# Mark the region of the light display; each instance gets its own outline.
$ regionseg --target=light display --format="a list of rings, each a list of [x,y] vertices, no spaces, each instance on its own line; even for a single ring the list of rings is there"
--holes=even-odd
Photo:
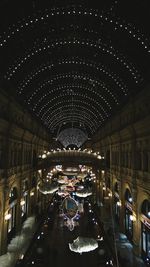
[[[73,241],[73,243],[69,243],[69,246],[70,250],[81,254],[84,252],[89,252],[95,250],[97,247],[98,249],[98,244],[97,240],[96,240],[92,238],[82,237],[79,236],[78,238]]]
[[[113,1],[114,8],[109,6],[107,12],[104,6],[98,4],[97,7],[91,2],[90,6],[76,1],[71,4],[63,3],[61,6],[56,3],[54,5],[48,1],[48,5],[43,2],[41,8],[35,5],[34,11],[26,12],[22,18],[17,20],[16,10],[13,10],[11,24],[5,13],[8,8],[1,8],[1,15],[3,24],[1,28],[0,37],[1,56],[2,58],[0,66],[2,74],[2,79],[15,83],[16,92],[22,101],[42,122],[51,133],[53,137],[63,143],[64,147],[68,145],[74,145],[79,147],[98,130],[125,101],[127,97],[140,90],[142,84],[145,78],[147,80],[146,70],[149,63],[150,49],[150,43],[146,23],[141,30],[141,25],[137,19],[138,15],[133,11],[134,18],[131,20],[128,14],[121,16],[125,11],[124,7],[127,3],[123,1]],[[26,1],[21,2],[25,11],[26,9]],[[24,45],[20,47],[20,37]],[[2,3],[7,6],[7,0]],[[64,23],[69,19],[70,23]],[[35,35],[35,27],[37,30]]]
[[[78,206],[76,202],[73,198],[70,197],[66,197],[63,201],[62,206],[63,214],[64,212],[64,217],[67,219],[66,224],[66,225],[70,231],[73,231],[75,224],[74,220],[77,214],[78,208]]]
[[[85,198],[93,194],[91,193],[93,192],[87,192],[89,191],[85,192],[87,191],[81,191],[83,192],[79,191],[81,192],[76,192],[76,196],[83,198]]]
[[[71,217],[71,219],[75,217],[78,209],[78,206],[76,202],[73,198],[69,197],[65,198],[62,204],[62,208],[64,213],[70,220]]]
[[[56,138],[64,145],[62,146],[66,147],[71,144],[73,144],[77,146],[78,147],[80,147],[87,139],[88,138],[86,134],[82,131],[78,129],[72,128],[68,128],[70,129],[66,129],[60,132],[59,136]]]
[[[57,186],[59,185],[55,185],[48,183],[42,183],[44,184],[40,184],[39,187],[39,191],[44,194],[52,194],[57,191],[59,187]]]

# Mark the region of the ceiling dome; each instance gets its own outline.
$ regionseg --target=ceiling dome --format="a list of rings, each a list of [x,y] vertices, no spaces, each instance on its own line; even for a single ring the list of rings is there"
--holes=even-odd
[[[93,136],[95,132],[103,126],[109,118],[117,112],[126,102],[131,97],[135,96],[149,80],[150,50],[149,30],[148,23],[148,1],[129,0],[123,1],[104,0],[100,1],[72,1],[68,0],[62,1],[19,1],[2,1],[0,8],[0,21],[1,25],[0,36],[0,54],[1,58],[0,67],[0,75],[2,86],[12,94],[16,96],[20,102],[26,106],[31,113],[37,117],[56,139],[59,131],[67,129],[68,136],[65,140],[65,146],[67,146],[72,127],[86,133],[89,138]],[[79,147],[82,142],[75,141]]]
[[[70,149],[72,145],[74,147],[76,146],[77,148],[81,147],[84,142],[88,139],[87,135],[81,130],[76,128],[68,128],[60,132],[59,136],[58,136],[57,140],[61,142],[66,149],[69,145]]]

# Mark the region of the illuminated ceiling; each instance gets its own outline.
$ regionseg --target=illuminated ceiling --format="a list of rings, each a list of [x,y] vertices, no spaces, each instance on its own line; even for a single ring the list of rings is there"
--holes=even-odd
[[[148,1],[144,0],[140,1],[136,0],[118,1],[109,0],[95,1],[80,1],[76,0],[72,1],[47,1],[39,0],[35,1],[2,1],[0,5],[0,22],[1,26],[0,35],[0,75],[2,86],[18,97],[18,100],[26,106],[39,119],[56,139],[64,129],[79,129],[89,138],[114,114],[119,111],[120,107],[128,100],[130,96],[134,96],[148,82],[148,78],[150,54],[150,46],[148,22]]]

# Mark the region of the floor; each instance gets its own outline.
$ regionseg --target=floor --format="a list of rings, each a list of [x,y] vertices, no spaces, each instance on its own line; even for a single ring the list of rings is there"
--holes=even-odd
[[[144,263],[141,259],[134,256],[133,252],[133,248],[130,242],[126,239],[118,238],[120,235],[119,230],[115,232],[116,241],[115,244],[112,237],[112,233],[108,234],[106,229],[112,226],[111,215],[109,208],[104,205],[100,208],[93,208],[89,202],[85,202],[84,207],[84,213],[81,213],[79,218],[76,220],[74,230],[70,231],[66,225],[66,221],[62,215],[57,201],[54,201],[49,207],[47,214],[34,238],[34,239],[23,260],[17,263],[16,267],[34,267],[73,267],[102,267],[106,266],[111,267],[145,267]],[[78,253],[69,250],[69,243],[71,243],[79,236],[93,238],[98,240],[98,248],[90,252]]]
[[[94,267],[113,266],[110,264],[108,264],[109,260],[112,260],[111,253],[109,250],[105,241],[98,241],[99,245],[98,248],[90,252],[85,252],[81,254],[69,250],[69,243],[71,243],[79,236],[93,238],[99,238],[102,234],[101,230],[95,219],[94,212],[88,208],[88,202],[84,212],[76,222],[76,225],[73,231],[70,231],[66,225],[63,217],[59,211],[58,206],[54,204],[54,208],[49,211],[48,214],[35,237],[30,248],[22,261],[18,262],[17,266],[24,267],[46,267],[50,266],[55,267],[63,267],[61,266],[70,267],[76,267],[74,266],[83,267],[83,266],[90,267]],[[102,255],[106,247],[106,254]]]
[[[136,257],[134,254],[133,250],[133,246],[131,243],[124,234],[119,231],[119,227],[112,216],[111,217],[112,212],[110,208],[110,205],[107,200],[106,202],[104,202],[102,206],[99,207],[99,217],[101,216],[102,221],[104,226],[104,228],[106,235],[107,243],[108,241],[111,247],[114,251],[115,253],[115,247],[116,249],[120,267],[127,267],[125,266],[132,267],[145,267],[147,266],[140,257]],[[115,229],[114,234],[113,233],[108,233],[107,229],[110,229],[108,228]],[[115,245],[114,242],[114,236],[115,234]]]

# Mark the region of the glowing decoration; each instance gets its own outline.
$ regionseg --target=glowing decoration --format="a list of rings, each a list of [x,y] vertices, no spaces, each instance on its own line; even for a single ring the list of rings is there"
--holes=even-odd
[[[61,171],[62,171],[62,165],[56,165],[56,170]]]
[[[67,188],[67,191],[72,192],[75,190],[75,187],[74,187],[70,185],[69,185],[65,188]]]
[[[72,172],[73,173],[78,171],[78,168],[72,167],[67,167],[66,170],[67,174],[68,172]]]
[[[134,222],[136,221],[136,216],[134,215],[130,215],[130,220]]]
[[[69,193],[65,190],[58,190],[57,194],[62,197],[70,196],[69,195]]]
[[[83,213],[84,212],[83,203],[78,203],[78,209],[79,213]]]
[[[12,215],[8,213],[8,214],[5,215],[5,219],[6,221],[10,219]]]
[[[52,194],[58,190],[58,186],[52,184],[46,183],[42,183],[44,184],[39,185],[39,191],[44,194]]]
[[[80,191],[84,189],[84,186],[83,185],[79,185],[77,188],[77,191]]]
[[[132,202],[132,197],[128,197],[130,198],[128,199],[131,204]]]
[[[81,190],[77,192],[76,191],[76,196],[80,197],[85,198],[91,195],[92,195],[92,191],[90,190],[84,189],[82,190]]]
[[[117,201],[117,206],[121,206],[121,201]]]
[[[42,155],[42,159],[44,159],[48,156],[45,154],[44,154]]]
[[[62,204],[62,208],[64,213],[66,217],[71,218],[71,219],[75,217],[78,210],[78,206],[76,202],[73,198],[69,197],[65,198]]]
[[[63,212],[66,219],[67,219],[66,224],[66,225],[70,231],[73,231],[74,229],[75,224],[74,220],[77,214],[78,208],[78,206],[76,202],[73,198],[69,197],[66,197],[63,202],[62,205]]]
[[[21,206],[25,205],[25,200],[23,198],[20,203]]]
[[[95,250],[97,247],[98,249],[98,244],[97,240],[96,240],[92,238],[83,237],[79,237],[72,242],[74,243],[69,243],[69,246],[70,250],[75,252],[78,253],[82,254],[84,252],[89,252]]]
[[[68,228],[69,228],[70,231],[73,231],[74,229],[75,223],[74,225],[74,220],[72,219],[67,219],[67,223],[66,223]]]
[[[56,181],[60,184],[66,184],[66,181],[63,179],[59,179]]]
[[[87,139],[88,138],[86,134],[82,131],[78,129],[74,128],[69,128],[67,129],[66,129],[60,132],[59,136],[57,138],[63,145],[65,148],[70,145],[74,145],[78,147],[80,147]]]

